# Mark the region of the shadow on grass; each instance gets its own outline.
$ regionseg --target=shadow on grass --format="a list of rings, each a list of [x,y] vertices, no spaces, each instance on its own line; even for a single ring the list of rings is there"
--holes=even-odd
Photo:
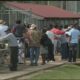
[[[80,63],[76,63],[73,65],[80,66]]]

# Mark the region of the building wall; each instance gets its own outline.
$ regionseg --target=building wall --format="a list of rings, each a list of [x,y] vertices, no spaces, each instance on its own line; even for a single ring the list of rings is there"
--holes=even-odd
[[[56,23],[59,23],[60,22],[63,25],[69,24],[69,22],[72,23],[72,21],[69,21],[67,19],[64,21],[64,20],[62,20],[61,19],[59,20],[59,19],[55,19],[51,21],[51,20],[48,20],[48,22],[46,20],[44,22],[39,19],[36,18],[35,19],[32,19],[32,12],[30,16],[28,15],[25,16],[25,14],[22,13],[20,14],[20,13],[18,13],[18,11],[14,11],[12,12],[10,11],[10,13],[8,12],[8,15],[7,16],[8,16],[8,18],[5,18],[5,19],[7,19],[7,21],[9,21],[9,25],[11,25],[15,20],[20,19],[22,20],[22,22],[25,22],[26,21],[26,23],[34,23],[40,25],[42,27],[42,24],[45,24],[43,26],[46,26],[47,23],[56,22]],[[56,6],[60,8],[60,7],[71,11],[72,10],[72,11],[78,11],[76,9],[77,6],[76,6],[77,2],[74,2],[74,1],[67,1],[65,2],[65,1],[47,1],[47,4],[46,5],[53,5]],[[36,5],[38,3],[39,4],[40,2],[36,2]],[[43,4],[43,2],[40,3]],[[44,3],[46,3],[45,1]],[[11,14],[10,16],[9,14]],[[74,7],[73,6],[74,5]],[[80,2],[80,1],[79,1]],[[73,5],[72,4],[73,4]],[[80,6],[80,5],[79,6]],[[66,6],[66,7],[65,7]],[[75,8],[74,8],[75,7]],[[4,18],[3,18],[4,19]],[[14,18],[14,19],[13,19]],[[60,20],[61,20],[61,21]]]
[[[66,10],[69,11],[74,12],[77,13],[75,12],[80,12],[80,1],[48,1],[48,5],[52,5]]]
[[[67,1],[66,4],[66,10],[73,12],[77,12],[77,1]]]
[[[77,12],[80,13],[80,1],[77,1]]]
[[[63,1],[47,1],[47,5],[51,5],[59,7],[61,7],[61,2]]]

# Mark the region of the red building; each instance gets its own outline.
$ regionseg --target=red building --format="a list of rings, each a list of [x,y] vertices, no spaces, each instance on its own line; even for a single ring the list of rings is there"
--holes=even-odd
[[[79,21],[80,15],[66,11],[60,8],[58,8],[53,6],[43,5],[36,4],[26,3],[21,3],[17,2],[19,3],[15,2],[8,2],[3,4],[9,9],[9,15],[10,19],[9,22],[12,23],[13,23],[13,21],[17,19],[21,19],[23,22],[28,23],[34,23],[38,25],[40,27],[44,26],[48,26],[49,23],[56,23],[62,25],[70,24],[75,22],[78,21]]]

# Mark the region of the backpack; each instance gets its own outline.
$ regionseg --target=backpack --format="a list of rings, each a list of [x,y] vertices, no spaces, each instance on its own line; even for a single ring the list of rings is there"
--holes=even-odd
[[[51,41],[46,34],[44,34],[41,39],[40,42],[41,45],[46,46],[52,45],[52,42]]]
[[[31,34],[33,44],[34,43],[40,43],[41,35],[40,31],[36,30],[33,30]]]

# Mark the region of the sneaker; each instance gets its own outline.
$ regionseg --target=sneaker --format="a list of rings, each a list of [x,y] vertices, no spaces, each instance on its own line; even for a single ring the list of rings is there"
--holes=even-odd
[[[45,65],[47,63],[41,63],[41,65]]]
[[[30,64],[30,66],[34,66],[34,64]]]
[[[49,61],[49,63],[53,63],[55,61],[50,60],[52,61]]]
[[[25,64],[23,63],[17,63],[20,64]]]
[[[17,71],[17,68],[9,68],[11,72],[12,71]]]
[[[55,59],[51,60],[54,61],[55,61]]]
[[[50,60],[52,61],[48,61],[52,63],[54,61]]]
[[[38,64],[36,63],[34,63],[34,66],[38,66]]]

